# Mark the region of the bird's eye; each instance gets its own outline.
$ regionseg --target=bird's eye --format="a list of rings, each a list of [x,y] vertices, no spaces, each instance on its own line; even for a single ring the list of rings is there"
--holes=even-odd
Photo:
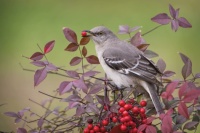
[[[98,35],[103,35],[103,32],[99,32]]]

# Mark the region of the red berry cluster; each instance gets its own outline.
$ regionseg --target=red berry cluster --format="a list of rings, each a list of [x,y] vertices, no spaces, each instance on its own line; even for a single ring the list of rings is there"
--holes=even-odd
[[[84,129],[84,133],[107,133],[113,130],[111,129],[107,128],[109,127],[113,127],[114,128],[119,125],[121,132],[128,133],[137,133],[138,131],[138,127],[142,124],[146,124],[147,122],[147,118],[145,112],[145,108],[144,108],[147,104],[147,102],[143,100],[138,104],[134,99],[131,99],[126,102],[123,100],[118,101],[118,105],[120,106],[118,110],[118,113],[112,113],[107,117],[97,124],[93,124],[93,120],[92,119],[88,119],[88,124],[86,128]],[[104,106],[104,110],[106,111],[110,109],[109,108],[108,106]]]

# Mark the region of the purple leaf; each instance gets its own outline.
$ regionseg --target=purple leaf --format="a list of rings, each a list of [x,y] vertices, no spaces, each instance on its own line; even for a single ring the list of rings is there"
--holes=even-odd
[[[175,18],[178,19],[179,13],[179,9],[180,11],[179,7],[177,10],[176,8],[176,14]]]
[[[70,102],[68,101],[75,102],[80,102],[78,101],[83,100],[77,95],[70,95],[70,96],[61,100],[61,101],[66,102]]]
[[[95,95],[96,98],[98,102],[99,103],[103,105],[104,105],[104,101],[103,103],[104,99],[104,96],[99,95]]]
[[[186,118],[188,119],[189,117],[188,110],[186,104],[184,102],[180,102],[178,108],[178,110],[179,114],[180,114]]]
[[[40,84],[46,77],[47,76],[47,72],[45,68],[41,68],[43,69],[39,69],[35,72],[34,79],[34,86],[36,86]]]
[[[82,75],[85,77],[95,76],[97,74],[101,72],[95,71],[89,71],[87,72],[86,72]]]
[[[83,92],[86,93],[88,92],[88,88],[84,82],[82,78],[81,79],[73,81],[73,85],[78,88],[82,89]]]
[[[87,54],[87,50],[85,46],[83,46],[82,51],[82,55],[85,57]]]
[[[66,71],[66,72],[70,77],[74,78],[79,77],[79,74],[75,71]]]
[[[19,123],[22,119],[20,118],[16,118],[15,121],[15,123]]]
[[[51,52],[53,48],[55,43],[55,40],[49,42],[45,45],[44,50],[44,52],[45,54],[50,52],[50,50]]]
[[[8,116],[18,118],[19,117],[17,113],[13,112],[5,112],[4,114]]]
[[[93,97],[91,95],[87,94],[84,98],[86,101],[92,103],[93,101]]]
[[[174,75],[176,73],[172,71],[166,71],[162,74],[164,74],[164,77],[170,77]]]
[[[129,30],[129,26],[127,25],[121,25],[119,26],[119,30],[118,34],[129,34],[130,33]]]
[[[132,28],[131,27],[130,32],[133,32],[141,28],[141,26],[136,26]]]
[[[17,133],[27,133],[27,130],[23,128],[18,128],[17,131]]]
[[[142,41],[141,32],[137,32],[131,39],[130,42],[132,45],[136,46],[136,47],[140,45]]]
[[[145,130],[147,126],[146,124],[143,124],[139,126],[138,129],[138,133],[145,131]]]
[[[46,66],[46,68],[45,68],[47,72],[50,71],[58,71],[58,68],[54,65],[52,63],[48,63]]]
[[[82,61],[82,58],[80,57],[75,57],[71,59],[70,64],[72,66],[74,66],[78,64]]]
[[[118,104],[114,104],[110,107],[110,111],[113,112],[118,113],[119,105]]]
[[[185,55],[181,53],[179,53],[184,64],[183,68],[182,69],[182,75],[185,80],[192,72],[192,63],[190,59]]]
[[[157,57],[158,55],[158,54],[150,50],[146,50],[144,53],[146,57],[151,58]]]
[[[79,46],[80,45],[78,45],[75,43],[70,43],[65,49],[65,51],[68,51],[73,52],[77,50]]]
[[[195,74],[195,78],[200,78],[200,73],[196,73],[198,74]]]
[[[199,123],[200,122],[195,121],[191,121],[191,122],[186,123],[183,128],[184,129],[190,129],[195,127],[196,128]]]
[[[36,60],[36,61],[29,62],[32,64],[39,67],[43,67],[47,65],[42,61],[40,61]]]
[[[53,100],[50,98],[48,99],[46,99],[41,102],[42,107],[44,107],[46,103],[51,102]]]
[[[183,17],[180,17],[178,20],[179,26],[185,28],[191,28],[193,26],[187,21],[188,20]]]
[[[89,91],[88,94],[95,94],[102,90],[102,86],[99,84],[92,86]]]
[[[77,37],[76,33],[72,30],[68,28],[64,27],[63,30],[65,37],[69,42],[76,43],[77,45]]]
[[[44,54],[40,52],[36,52],[29,58],[32,60],[41,60],[43,58]]]
[[[171,23],[171,29],[176,32],[177,31],[179,27],[178,20],[174,19],[176,20],[172,20]]]
[[[176,19],[177,14],[176,16],[176,10],[171,6],[173,5],[169,4],[169,10],[170,14],[174,20],[175,19]]]
[[[41,117],[38,121],[37,124],[39,128],[41,128],[44,122],[44,118]]]
[[[159,59],[156,65],[157,65],[157,66],[161,72],[165,72],[164,71],[166,68],[166,64],[163,59]]]
[[[90,37],[83,37],[80,42],[80,45],[85,45],[89,43],[90,39]]]
[[[78,106],[76,110],[76,112],[75,116],[79,116],[83,114],[84,112],[85,114],[85,107],[81,106]]]
[[[89,55],[91,56],[86,57],[87,62],[91,64],[99,64],[99,60],[98,60],[97,56],[93,55]]]
[[[88,103],[90,104],[87,104],[87,108],[96,114],[99,114],[100,110],[97,108],[96,104],[92,103]]]
[[[73,82],[64,81],[60,84],[59,89],[59,94],[61,95],[67,92],[70,92],[72,89]]]
[[[171,22],[171,18],[165,13],[162,13],[155,16],[156,17],[151,18],[151,20],[162,25],[163,25],[167,24]]]

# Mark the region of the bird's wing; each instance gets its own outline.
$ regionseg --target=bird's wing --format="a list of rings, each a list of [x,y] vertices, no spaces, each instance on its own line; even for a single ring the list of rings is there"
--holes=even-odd
[[[153,62],[147,58],[141,53],[139,52],[135,53],[129,49],[125,49],[128,51],[125,51],[119,48],[108,48],[110,49],[106,49],[103,54],[103,58],[106,64],[111,68],[119,72],[120,73],[127,75],[134,76],[147,82],[155,84],[160,85],[160,83],[157,79],[156,76],[160,73],[159,69],[155,66]]]

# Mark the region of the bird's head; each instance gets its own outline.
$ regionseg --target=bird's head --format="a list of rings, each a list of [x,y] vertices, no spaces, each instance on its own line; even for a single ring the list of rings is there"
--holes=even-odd
[[[87,37],[88,36],[93,40],[95,44],[99,45],[103,45],[105,41],[109,40],[110,39],[115,39],[116,37],[112,31],[111,31],[107,28],[103,26],[97,26],[99,27],[94,27],[94,28],[90,30],[86,30],[84,31],[88,33]]]

